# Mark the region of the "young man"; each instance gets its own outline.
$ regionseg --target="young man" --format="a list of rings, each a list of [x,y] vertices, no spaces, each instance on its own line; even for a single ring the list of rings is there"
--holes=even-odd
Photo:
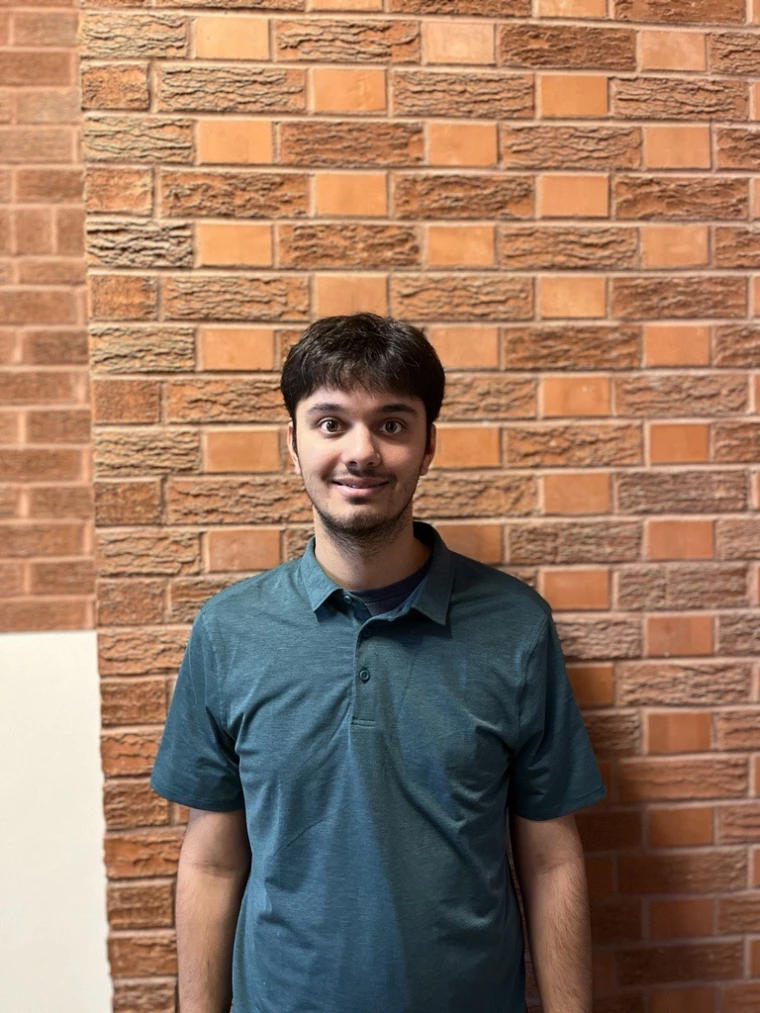
[[[431,345],[415,327],[367,314],[323,319],[309,327],[284,364],[281,386],[290,417],[289,452],[313,505],[315,534],[301,558],[228,588],[204,603],[193,626],[152,777],[156,792],[192,808],[176,881],[180,1013],[226,1013],[234,995],[234,1013],[521,1013],[525,1008],[521,919],[507,859],[509,827],[544,1013],[591,1013],[589,926],[582,853],[571,813],[605,793],[568,681],[549,605],[519,580],[448,550],[431,526],[413,521],[412,500],[418,480],[430,468],[444,386],[443,370]]]

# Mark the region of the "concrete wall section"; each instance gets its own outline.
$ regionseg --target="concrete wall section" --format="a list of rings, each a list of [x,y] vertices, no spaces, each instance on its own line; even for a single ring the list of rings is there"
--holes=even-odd
[[[0,638],[0,815],[3,828],[0,838],[0,1008],[5,1013],[106,1013],[111,1007],[111,988],[107,958],[106,884],[103,851],[102,773],[99,746],[100,712],[94,631],[4,634]]]

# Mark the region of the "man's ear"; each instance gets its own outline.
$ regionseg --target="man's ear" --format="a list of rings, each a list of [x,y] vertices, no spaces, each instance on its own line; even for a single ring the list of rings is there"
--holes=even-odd
[[[429,431],[428,443],[420,472],[421,476],[427,474],[434,456],[436,448],[436,440],[437,432],[435,424],[430,424]]]
[[[287,440],[288,450],[296,472],[299,476],[301,473],[300,464],[297,453],[295,427],[293,420],[288,424],[287,431]]]

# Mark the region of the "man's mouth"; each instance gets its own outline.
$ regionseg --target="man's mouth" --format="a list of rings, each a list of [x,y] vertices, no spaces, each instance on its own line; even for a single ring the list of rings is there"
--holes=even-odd
[[[345,479],[334,480],[334,484],[336,484],[354,490],[362,490],[378,488],[387,484],[387,480],[373,479],[362,479],[349,478]]]

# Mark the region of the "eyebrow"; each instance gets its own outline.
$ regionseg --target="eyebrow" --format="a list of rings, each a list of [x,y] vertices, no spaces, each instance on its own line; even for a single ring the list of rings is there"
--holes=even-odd
[[[382,405],[377,410],[377,414],[397,413],[404,413],[415,417],[419,414],[416,409],[404,402],[396,402]],[[346,407],[338,403],[323,402],[313,406],[306,411],[306,415],[310,416],[326,412],[345,413]]]

